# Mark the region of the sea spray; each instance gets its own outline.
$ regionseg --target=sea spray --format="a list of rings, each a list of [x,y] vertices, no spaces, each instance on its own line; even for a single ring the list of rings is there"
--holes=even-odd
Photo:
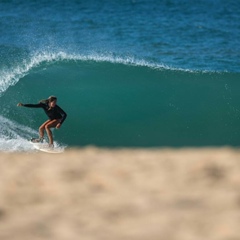
[[[120,57],[110,53],[105,54],[91,53],[86,55],[76,54],[69,53],[61,51],[57,52],[45,51],[35,52],[27,59],[24,59],[19,62],[17,66],[15,65],[9,68],[4,68],[0,70],[0,95],[6,91],[9,86],[13,86],[18,82],[20,78],[22,78],[28,74],[37,67],[41,64],[53,64],[54,62],[69,61],[84,61],[105,62],[136,66],[148,67],[153,69],[164,70],[171,70],[191,72],[199,72],[198,70],[194,70],[177,68],[171,67],[164,64],[160,64],[151,62],[131,56],[125,57]]]

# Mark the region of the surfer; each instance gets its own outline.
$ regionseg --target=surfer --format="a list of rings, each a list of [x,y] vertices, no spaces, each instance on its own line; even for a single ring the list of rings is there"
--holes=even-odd
[[[39,143],[43,142],[44,134],[44,130],[46,130],[49,140],[49,147],[53,147],[53,138],[51,128],[55,128],[59,129],[65,120],[67,116],[63,109],[62,109],[56,104],[57,102],[57,97],[53,96],[51,96],[47,99],[42,100],[37,104],[28,104],[18,103],[17,106],[21,106],[33,108],[42,108],[45,112],[49,119],[45,122],[39,127],[39,138],[33,139],[30,141]]]

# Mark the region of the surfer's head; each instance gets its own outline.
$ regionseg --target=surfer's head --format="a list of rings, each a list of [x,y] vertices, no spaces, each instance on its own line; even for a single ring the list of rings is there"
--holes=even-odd
[[[55,107],[57,101],[57,97],[52,95],[50,96],[46,99],[41,100],[40,103],[48,104],[49,105],[49,109],[53,108],[54,107]]]
[[[50,109],[55,107],[57,101],[57,97],[55,96],[50,96],[48,99],[48,104]]]
[[[48,101],[50,102],[57,101],[57,97],[55,96],[49,96]]]

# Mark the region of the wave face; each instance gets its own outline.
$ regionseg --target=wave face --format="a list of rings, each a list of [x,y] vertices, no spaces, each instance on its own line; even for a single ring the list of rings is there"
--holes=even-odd
[[[239,108],[240,97],[238,90],[240,86],[239,73],[191,71],[169,68],[165,66],[156,65],[134,59],[124,59],[111,56],[89,55],[70,55],[61,52],[57,54],[39,53],[16,66],[1,72],[0,91],[0,101],[1,113],[0,134],[1,150],[26,150],[26,140],[37,135],[37,130],[41,123],[47,119],[42,109],[20,108],[16,107],[17,102],[30,103],[36,103],[40,100],[51,95],[57,95],[59,104],[67,113],[68,117],[60,130],[54,130],[54,137],[61,144],[65,144],[69,146],[79,146],[92,145],[112,147],[122,147],[205,146],[238,145],[240,141]]]

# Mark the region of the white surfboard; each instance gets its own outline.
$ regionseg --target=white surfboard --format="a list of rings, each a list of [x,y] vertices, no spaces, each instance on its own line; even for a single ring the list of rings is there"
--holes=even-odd
[[[30,142],[33,146],[36,149],[43,152],[52,153],[60,153],[64,152],[64,148],[57,147],[53,148],[49,147],[47,143],[35,143],[30,141]]]

